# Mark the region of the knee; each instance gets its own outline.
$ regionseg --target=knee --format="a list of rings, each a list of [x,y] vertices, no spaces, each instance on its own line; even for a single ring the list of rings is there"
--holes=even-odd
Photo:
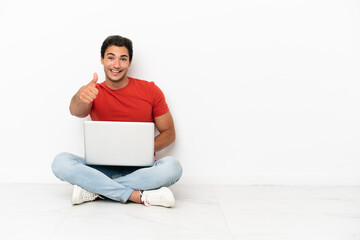
[[[55,176],[62,180],[66,179],[66,174],[69,174],[70,166],[72,165],[71,162],[71,157],[72,155],[68,153],[59,153],[61,154],[57,154],[54,159],[51,166],[53,172]]]
[[[175,157],[169,156],[161,159],[163,165],[164,164],[166,167],[166,171],[168,175],[168,178],[172,180],[171,181],[170,185],[174,184],[175,183],[180,179],[182,175],[183,169],[180,163]]]

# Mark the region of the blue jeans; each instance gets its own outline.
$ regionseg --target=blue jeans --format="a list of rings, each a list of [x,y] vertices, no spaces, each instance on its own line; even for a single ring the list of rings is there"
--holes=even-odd
[[[182,174],[182,168],[178,160],[173,157],[165,157],[156,161],[151,167],[138,167],[86,165],[84,158],[68,153],[60,153],[54,158],[52,165],[52,171],[59,179],[81,187],[91,192],[101,195],[110,199],[124,203],[126,203],[134,190],[149,190],[172,185],[178,181]]]

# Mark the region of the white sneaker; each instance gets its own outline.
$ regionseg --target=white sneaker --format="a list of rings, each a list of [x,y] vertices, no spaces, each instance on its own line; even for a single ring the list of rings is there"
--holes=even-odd
[[[76,185],[74,185],[72,196],[72,200],[71,201],[72,205],[81,204],[85,202],[92,201],[98,198],[99,196],[99,195],[88,191]]]
[[[162,188],[155,190],[143,191],[141,198],[141,201],[144,205],[149,206],[158,206],[171,207],[175,206],[175,200],[173,195],[169,188],[166,187],[162,187]]]

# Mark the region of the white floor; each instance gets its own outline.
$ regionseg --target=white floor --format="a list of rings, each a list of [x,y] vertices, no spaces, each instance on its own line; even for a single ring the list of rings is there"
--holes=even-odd
[[[178,184],[172,187],[177,202],[175,208],[147,207],[135,204],[122,204],[107,200],[97,201],[76,206],[71,206],[70,199],[72,188],[69,184],[0,184],[1,192],[0,204],[1,208],[0,219],[0,239],[145,239],[210,239],[283,240],[311,239],[334,240],[360,239],[360,187],[292,187],[270,186],[202,186]]]

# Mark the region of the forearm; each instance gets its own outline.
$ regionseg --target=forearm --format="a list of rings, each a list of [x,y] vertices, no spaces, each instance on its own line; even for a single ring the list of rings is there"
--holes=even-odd
[[[85,102],[81,102],[77,92],[77,94],[75,94],[71,100],[70,107],[69,106],[70,113],[74,116],[80,117],[82,118],[88,116],[88,115],[90,112],[92,107],[92,103],[83,103]]]
[[[167,130],[167,131],[162,132],[158,135],[156,136],[155,141],[155,152],[157,152],[165,148],[175,141],[175,131],[171,130]]]

